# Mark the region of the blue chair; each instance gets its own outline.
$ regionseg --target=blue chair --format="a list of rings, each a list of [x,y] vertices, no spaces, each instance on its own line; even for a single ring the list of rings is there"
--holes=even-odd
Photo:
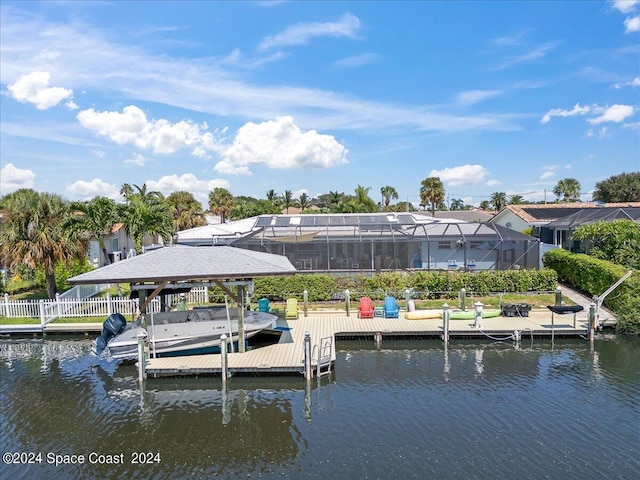
[[[259,312],[269,313],[270,311],[270,303],[269,299],[265,298],[262,298],[258,300],[258,305],[255,310]]]
[[[395,298],[390,296],[386,296],[384,302],[384,312],[385,318],[398,318],[400,308],[397,304]]]

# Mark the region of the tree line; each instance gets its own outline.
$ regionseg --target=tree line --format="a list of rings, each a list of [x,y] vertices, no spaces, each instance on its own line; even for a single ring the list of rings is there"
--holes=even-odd
[[[2,267],[15,273],[20,267],[43,271],[48,295],[52,299],[56,292],[55,271],[56,265],[86,260],[89,240],[96,239],[106,262],[108,258],[105,241],[114,231],[116,225],[121,223],[132,240],[136,251],[141,254],[145,236],[160,238],[168,244],[176,232],[205,225],[205,210],[189,191],[174,192],[165,197],[162,193],[148,190],[146,183],[141,186],[124,183],[119,191],[125,202],[118,203],[112,199],[100,196],[84,202],[68,202],[60,195],[27,189],[21,189],[0,198],[1,225],[0,236],[0,260]],[[216,188],[208,194],[208,211],[220,216],[222,222],[266,214],[288,213],[291,207],[297,207],[304,213],[311,210],[320,213],[363,213],[385,211],[416,211],[415,207],[409,202],[390,203],[399,198],[396,189],[391,186],[380,187],[380,203],[370,197],[371,188],[359,184],[351,195],[336,190],[311,199],[305,192],[295,199],[290,189],[279,195],[273,189],[267,191],[264,199],[241,196],[235,197],[225,188]],[[613,176],[597,184],[593,199],[605,202],[621,202],[640,201],[640,171]],[[444,185],[438,177],[428,177],[420,182],[420,206],[433,212],[446,209]],[[562,179],[554,190],[558,201],[572,201],[579,198],[580,184],[574,179]],[[524,203],[520,195],[508,196],[503,192],[494,192],[488,202],[496,211],[510,203]],[[450,210],[459,210],[472,208],[459,199],[452,199]]]

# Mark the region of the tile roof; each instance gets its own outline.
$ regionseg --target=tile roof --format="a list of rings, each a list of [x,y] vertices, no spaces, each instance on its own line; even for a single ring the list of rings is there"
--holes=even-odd
[[[605,204],[601,204],[590,202],[574,202],[570,203],[536,204],[528,204],[508,205],[503,209],[509,210],[526,222],[530,223],[537,222],[550,222],[585,209],[609,207],[640,207],[640,202],[609,203]]]

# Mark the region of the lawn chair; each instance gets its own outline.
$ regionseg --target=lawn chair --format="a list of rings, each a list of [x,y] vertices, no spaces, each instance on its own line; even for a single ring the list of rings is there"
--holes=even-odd
[[[255,307],[255,311],[267,313],[271,312],[270,311],[270,303],[269,299],[265,298],[262,298],[258,300],[258,304],[256,308]]]
[[[374,307],[370,297],[361,297],[360,300],[358,315],[359,318],[374,318]]]
[[[295,298],[290,298],[286,300],[285,318],[290,319],[288,318],[297,319],[298,317],[298,308],[297,299]]]
[[[385,318],[398,318],[400,308],[397,304],[395,298],[390,296],[386,296],[384,303],[384,310]]]

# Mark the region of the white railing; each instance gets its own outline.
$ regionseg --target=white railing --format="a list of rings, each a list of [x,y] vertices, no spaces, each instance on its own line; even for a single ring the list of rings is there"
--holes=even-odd
[[[124,315],[139,315],[139,300],[122,297],[112,297],[108,292],[106,297],[96,298],[63,298],[61,294],[52,300],[10,300],[8,294],[4,294],[4,301],[0,302],[0,315],[8,318],[17,317],[38,318],[43,326],[58,317],[75,318],[98,317],[107,317],[113,313],[120,313]],[[208,304],[209,300],[208,291],[206,287],[193,288],[187,295],[187,304]],[[156,297],[150,303],[147,308],[148,312],[157,313],[161,311],[161,305],[160,298]],[[172,295],[169,300],[171,305],[177,304],[179,300],[179,295]]]

